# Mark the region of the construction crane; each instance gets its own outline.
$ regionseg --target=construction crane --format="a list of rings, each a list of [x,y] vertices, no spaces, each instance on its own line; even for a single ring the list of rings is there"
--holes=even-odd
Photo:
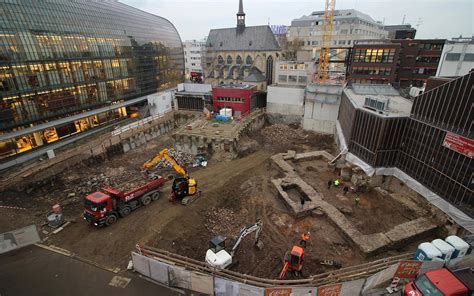
[[[234,263],[232,259],[243,238],[252,233],[255,232],[255,246],[259,249],[261,249],[263,245],[262,241],[259,240],[260,235],[263,228],[263,223],[260,219],[254,224],[247,227],[243,227],[241,230],[238,238],[230,252],[230,253],[225,250],[225,245],[226,237],[219,235],[213,238],[210,242],[210,247],[206,253],[206,263],[213,267],[223,269],[228,267]]]
[[[332,37],[334,16],[335,10],[335,4],[336,0],[325,0],[325,9],[323,29],[323,34],[319,60],[319,66],[317,75],[317,79],[316,79],[318,83],[326,83],[329,78],[330,49],[331,45]]]
[[[310,238],[310,233],[308,232],[302,234],[300,240],[299,245],[294,245],[291,250],[286,252],[283,260],[284,264],[282,269],[279,275],[279,279],[282,280],[284,279],[287,272],[293,272],[296,274],[302,274],[303,261],[306,245],[307,247],[307,242]]]
[[[175,178],[173,182],[171,196],[170,200],[174,201],[178,199],[182,199],[182,204],[187,205],[193,202],[201,196],[201,192],[197,190],[197,183],[195,179],[190,177],[188,172],[168,153],[169,149],[165,148],[156,155],[150,160],[146,162],[143,166],[143,170],[146,171],[162,159],[165,159],[180,176]]]

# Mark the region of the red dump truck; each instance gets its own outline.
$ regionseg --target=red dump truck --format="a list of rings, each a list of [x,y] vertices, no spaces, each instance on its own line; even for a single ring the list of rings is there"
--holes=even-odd
[[[474,270],[470,268],[463,269],[452,272],[445,268],[430,271],[419,277],[416,280],[406,284],[404,288],[404,295],[409,296],[469,296],[473,295],[474,287]]]
[[[164,177],[158,176],[153,179],[152,181],[134,188],[125,192],[109,187],[105,187],[98,191],[85,196],[83,213],[84,219],[95,226],[111,225],[115,223],[119,217],[124,217],[131,213],[134,210],[142,206],[146,206],[160,197],[159,188],[164,185],[165,181]]]

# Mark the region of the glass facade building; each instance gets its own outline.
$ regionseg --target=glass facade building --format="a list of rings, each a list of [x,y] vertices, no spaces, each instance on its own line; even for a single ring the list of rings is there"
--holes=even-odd
[[[37,147],[128,115],[125,107],[119,108],[54,127],[54,121],[62,118],[141,97],[172,87],[183,81],[184,61],[181,39],[175,27],[167,20],[115,1],[58,0],[31,1],[27,0],[0,0],[0,159],[5,157]],[[51,127],[28,134],[18,132],[47,122],[51,123]],[[16,134],[13,138],[6,139],[9,133]]]

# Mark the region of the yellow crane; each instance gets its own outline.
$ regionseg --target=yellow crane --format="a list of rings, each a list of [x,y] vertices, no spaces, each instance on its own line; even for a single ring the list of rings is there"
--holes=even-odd
[[[197,190],[197,183],[195,179],[190,177],[188,172],[169,154],[169,151],[166,147],[157,154],[150,160],[146,162],[143,166],[143,170],[146,171],[162,159],[165,159],[180,176],[175,178],[173,182],[171,196],[171,201],[174,201],[178,199],[182,199],[182,204],[187,205],[193,202],[200,197],[201,192]]]
[[[336,0],[325,0],[325,9],[323,29],[323,34],[321,47],[319,61],[319,67],[317,75],[317,81],[320,83],[325,83],[329,78],[329,73],[330,51],[332,36],[335,8],[335,4]]]

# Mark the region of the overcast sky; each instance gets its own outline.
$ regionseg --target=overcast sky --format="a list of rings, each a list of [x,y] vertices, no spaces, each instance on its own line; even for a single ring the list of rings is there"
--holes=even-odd
[[[416,38],[445,38],[449,39],[460,35],[472,37],[474,29],[474,0],[336,0],[336,9],[347,9],[354,8],[367,14],[377,21],[383,21],[387,24],[401,24],[406,14],[405,23],[409,23],[415,27],[419,25]],[[148,12],[167,18],[175,25],[183,41],[193,39],[201,39],[207,36],[210,29],[232,27],[236,25],[236,15],[238,8],[238,0],[119,0],[119,1]],[[313,11],[324,9],[324,0],[244,0],[244,10],[246,14],[246,25],[255,25],[269,24],[273,25],[290,25],[293,19],[309,14]]]

